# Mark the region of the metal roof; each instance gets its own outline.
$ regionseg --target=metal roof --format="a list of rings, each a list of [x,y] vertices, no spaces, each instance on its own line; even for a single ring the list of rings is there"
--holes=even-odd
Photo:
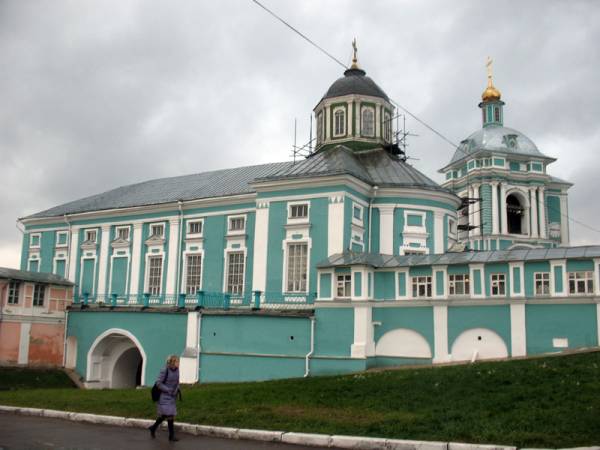
[[[521,249],[490,251],[478,251],[422,255],[410,255],[400,256],[348,251],[336,254],[317,264],[317,268],[341,267],[355,265],[366,265],[375,268],[389,268],[436,265],[450,265],[474,263],[488,263],[523,261],[543,261],[553,259],[568,259],[595,258],[600,257],[600,246],[563,247],[546,249]]]
[[[370,77],[366,76],[366,72],[358,68],[356,69],[349,69],[344,72],[344,76],[338,79],[332,84],[324,95],[321,100],[336,97],[353,94],[361,95],[365,95],[382,98],[389,102],[389,99],[387,95]]]
[[[258,180],[274,180],[286,178],[297,178],[349,174],[371,185],[376,185],[380,187],[403,187],[427,189],[445,192],[450,192],[405,162],[381,148],[358,152],[354,151],[343,145],[339,145],[314,154],[306,159],[295,164],[284,168],[268,176]]]
[[[95,195],[63,204],[29,216],[25,218],[54,217],[69,214],[139,206],[154,205],[188,200],[219,197],[256,192],[250,184],[256,178],[266,176],[292,165],[292,162],[281,162],[230,169],[226,169],[189,175],[151,180],[121,187]]]
[[[72,286],[75,284],[63,277],[50,273],[34,272],[14,269],[10,268],[0,267],[0,279],[22,281],[26,281],[38,283],[43,283],[55,285]]]

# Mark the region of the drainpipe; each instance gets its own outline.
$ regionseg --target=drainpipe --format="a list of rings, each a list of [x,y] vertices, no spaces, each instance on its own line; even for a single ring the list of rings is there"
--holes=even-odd
[[[181,251],[183,220],[183,201],[178,199],[178,203],[179,215],[180,223],[178,232],[177,251],[177,259],[176,282],[176,294],[180,293],[181,282],[180,278],[181,264]]]
[[[369,221],[368,242],[368,251],[370,254],[371,250],[371,240],[372,218],[372,205],[378,190],[378,186],[374,185],[372,189],[373,193],[372,197],[369,201]]]
[[[314,351],[314,336],[315,322],[315,318],[313,315],[311,318],[310,316],[311,324],[310,350],[309,352],[305,357],[305,372],[304,377],[308,377],[310,373],[309,358],[313,355]]]
[[[65,215],[63,217],[65,222],[68,226],[67,248],[67,258],[65,266],[65,277],[63,277],[68,279],[70,271],[71,251],[71,231],[72,225],[71,227],[71,222],[69,222],[67,214],[63,214]]]
[[[200,366],[201,344],[201,332],[202,316],[203,316],[202,312],[199,312],[198,322],[197,329],[197,349],[196,368],[196,372],[197,382],[200,383]]]

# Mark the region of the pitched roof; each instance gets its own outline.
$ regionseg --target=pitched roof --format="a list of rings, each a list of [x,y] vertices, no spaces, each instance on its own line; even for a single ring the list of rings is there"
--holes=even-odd
[[[154,205],[174,202],[180,200],[188,200],[219,197],[256,192],[249,183],[259,177],[263,177],[289,166],[293,162],[282,162],[213,171],[189,175],[157,179],[120,187],[102,193],[66,203],[26,217],[25,219],[45,217],[59,217],[67,214],[71,214],[139,206]]]
[[[34,272],[14,269],[10,268],[0,267],[0,279],[14,280],[19,281],[26,281],[38,283],[45,283],[55,285],[72,286],[75,284],[63,277],[50,273]]]
[[[600,257],[600,245],[592,245],[592,246],[545,248],[486,251],[449,252],[441,254],[419,255],[392,255],[347,251],[333,255],[317,264],[317,268],[325,268],[358,265],[365,265],[377,268],[388,268],[420,266],[478,263],[490,263],[516,261],[542,261],[552,259],[570,259],[595,258]]]

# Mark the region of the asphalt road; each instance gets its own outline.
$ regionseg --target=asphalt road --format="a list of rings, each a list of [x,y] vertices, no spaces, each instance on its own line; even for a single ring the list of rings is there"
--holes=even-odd
[[[166,449],[189,450],[314,450],[319,448],[277,443],[269,443],[256,441],[234,440],[195,436],[182,433],[178,434],[179,442],[168,442],[167,430],[158,430],[156,439],[151,439],[148,431],[144,429],[99,425],[55,419],[0,413],[0,450],[16,449],[25,450],[38,450],[42,449],[63,450],[141,450]]]

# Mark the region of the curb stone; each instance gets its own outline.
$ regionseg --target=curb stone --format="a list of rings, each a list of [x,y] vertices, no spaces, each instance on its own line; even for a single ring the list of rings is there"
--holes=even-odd
[[[353,436],[331,435],[233,428],[191,424],[187,423],[176,423],[176,427],[179,431],[194,435],[224,438],[279,442],[309,446],[318,446],[347,449],[366,450],[384,449],[389,450],[518,450],[513,446],[488,445],[426,441],[402,440]],[[44,417],[125,427],[146,428],[155,422],[149,419],[131,418],[54,410],[0,405],[0,412]],[[600,446],[590,446],[588,447],[566,448],[555,450],[600,450]],[[551,449],[540,449],[522,448],[521,450],[553,450]],[[165,429],[167,424],[162,424]]]

